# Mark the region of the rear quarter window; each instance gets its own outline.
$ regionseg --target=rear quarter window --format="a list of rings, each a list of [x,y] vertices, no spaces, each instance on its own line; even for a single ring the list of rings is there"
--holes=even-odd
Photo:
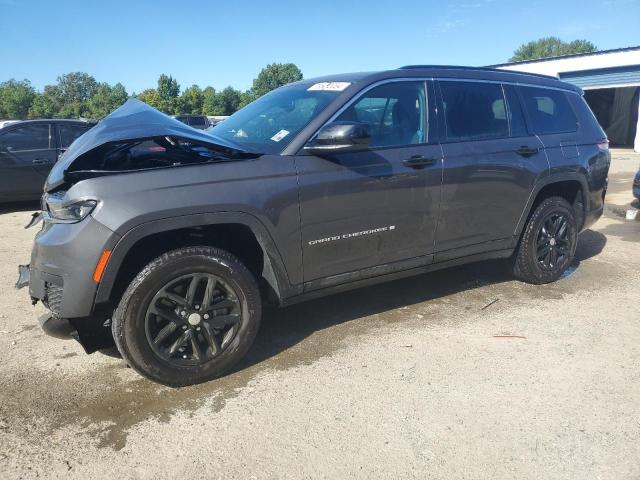
[[[574,111],[569,102],[566,93],[562,91],[533,87],[520,87],[525,105],[534,133],[539,134],[567,133],[577,131],[578,121]]]

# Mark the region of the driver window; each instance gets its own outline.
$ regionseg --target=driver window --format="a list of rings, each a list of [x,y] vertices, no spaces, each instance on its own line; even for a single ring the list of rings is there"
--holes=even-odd
[[[387,147],[427,143],[426,134],[427,130],[425,121],[426,103],[425,91],[423,82],[391,82],[372,89],[363,94],[358,100],[347,108],[336,120],[341,121],[355,121],[368,124],[371,131],[371,147]]]

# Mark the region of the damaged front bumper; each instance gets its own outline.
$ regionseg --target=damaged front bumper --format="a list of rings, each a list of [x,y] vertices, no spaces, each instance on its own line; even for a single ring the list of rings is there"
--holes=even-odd
[[[28,287],[32,303],[41,302],[50,312],[38,319],[44,332],[56,338],[73,338],[79,341],[87,353],[112,346],[113,342],[109,321],[110,315],[107,305],[95,306],[94,301],[98,283],[92,279],[95,267],[102,251],[113,246],[119,237],[90,216],[80,222],[72,224],[57,224],[45,222],[42,229],[36,234],[30,264],[18,266],[17,288]]]
[[[114,343],[111,335],[110,320],[103,315],[97,315],[89,317],[71,318],[63,318],[55,313],[55,309],[59,308],[62,294],[62,288],[53,288],[42,277],[42,272],[36,272],[32,277],[32,268],[28,265],[19,265],[18,280],[15,287],[19,289],[29,286],[32,293],[31,299],[34,306],[39,300],[51,311],[39,316],[38,323],[46,335],[60,339],[74,339],[80,343],[86,353],[92,353],[101,349],[112,347]],[[52,280],[51,275],[44,274],[48,280]],[[31,278],[35,280],[32,285]]]

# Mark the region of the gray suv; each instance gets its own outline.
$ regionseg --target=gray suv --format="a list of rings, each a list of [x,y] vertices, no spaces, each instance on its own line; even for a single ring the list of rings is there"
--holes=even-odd
[[[602,213],[610,159],[606,138],[577,88],[550,77],[462,67],[410,66],[391,71],[337,75],[293,83],[265,95],[208,132],[198,131],[132,99],[74,143],[50,172],[42,202],[43,226],[35,240],[30,266],[22,267],[20,284],[28,284],[32,302],[42,301],[52,312],[40,320],[47,333],[77,338],[89,353],[114,344],[130,366],[146,377],[166,385],[181,386],[210,380],[227,372],[250,348],[260,324],[263,303],[285,305],[343,290],[481,260],[506,258],[516,278],[539,285],[557,280],[572,261],[579,232],[594,223]]]

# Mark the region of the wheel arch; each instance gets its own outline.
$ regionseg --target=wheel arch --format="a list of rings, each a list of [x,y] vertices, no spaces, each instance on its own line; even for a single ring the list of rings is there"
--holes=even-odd
[[[168,242],[169,250],[182,246],[179,242],[179,234],[190,232],[214,231],[218,230],[222,233],[231,233],[230,229],[239,234],[244,229],[246,236],[253,236],[244,240],[255,243],[260,250],[260,260],[262,264],[256,273],[262,277],[279,302],[294,293],[286,269],[276,245],[266,227],[253,215],[242,212],[216,212],[185,215],[160,219],[143,223],[132,228],[123,235],[114,247],[97,290],[94,305],[106,304],[112,301],[114,295],[123,287],[122,283],[134,272],[128,272],[126,263],[132,253],[147,250],[143,247],[154,245],[154,241],[160,238],[165,239],[175,237],[176,242]],[[194,235],[192,245],[197,244],[197,235]],[[202,244],[220,246],[203,240]],[[149,261],[156,257],[154,251]]]
[[[587,210],[587,193],[589,190],[586,178],[583,174],[572,172],[565,172],[546,177],[537,183],[531,193],[514,232],[514,237],[519,238],[530,216],[540,202],[546,198],[553,196],[560,196],[568,200],[576,209],[578,206],[581,211],[575,212],[579,214],[578,220],[580,231],[585,221]]]

